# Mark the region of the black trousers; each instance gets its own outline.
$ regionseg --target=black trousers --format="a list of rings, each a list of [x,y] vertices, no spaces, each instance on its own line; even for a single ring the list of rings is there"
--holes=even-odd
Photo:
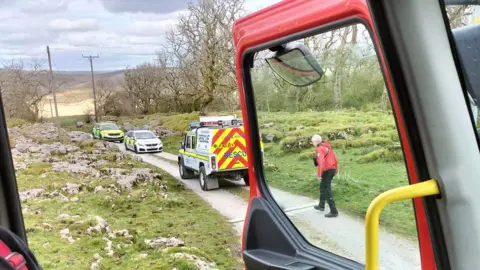
[[[334,198],[333,200],[333,195],[331,185],[332,180],[336,173],[336,169],[329,169],[331,170],[324,171],[322,174],[322,179],[320,183],[320,197],[319,204],[320,208],[324,208],[325,206],[325,200],[326,200],[332,213],[338,213],[338,211],[336,208]]]

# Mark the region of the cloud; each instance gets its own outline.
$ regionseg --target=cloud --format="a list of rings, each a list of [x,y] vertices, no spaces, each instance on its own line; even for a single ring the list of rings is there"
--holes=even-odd
[[[189,1],[193,2],[198,0],[0,0],[0,63],[16,58],[46,58],[46,45],[50,46],[54,69],[61,70],[89,70],[88,62],[81,58],[82,53],[88,55],[100,54],[100,59],[95,60],[95,70],[123,69],[127,66],[135,66],[155,58],[155,51],[164,44],[164,34],[169,25],[176,23],[178,15],[184,13]],[[280,0],[246,0],[246,10],[250,12]]]
[[[187,9],[189,0],[100,0],[104,6],[106,10],[115,13],[131,12],[133,13],[137,12],[165,14],[177,11]]]
[[[156,20],[140,21],[136,21],[125,30],[129,34],[139,36],[154,36],[163,35],[170,25],[175,24],[176,20],[174,19],[168,19],[164,20]]]
[[[65,0],[58,0],[54,1],[44,0],[29,0],[24,3],[21,3],[21,5],[20,10],[23,12],[32,14],[33,13],[39,13],[43,14],[48,13],[57,13],[66,11],[68,8],[68,2]]]
[[[49,22],[49,29],[53,31],[66,32],[82,32],[94,30],[98,29],[98,23],[96,19],[85,18],[85,19],[72,20],[66,19],[56,19]]]

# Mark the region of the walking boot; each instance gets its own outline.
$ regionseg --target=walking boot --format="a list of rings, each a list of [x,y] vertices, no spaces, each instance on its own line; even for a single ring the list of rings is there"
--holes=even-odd
[[[326,219],[327,218],[331,218],[338,217],[339,213],[338,215],[338,212],[329,212],[331,213],[325,214]]]
[[[314,208],[315,209],[320,211],[324,211],[325,209],[325,207],[320,207],[319,205],[315,205]]]

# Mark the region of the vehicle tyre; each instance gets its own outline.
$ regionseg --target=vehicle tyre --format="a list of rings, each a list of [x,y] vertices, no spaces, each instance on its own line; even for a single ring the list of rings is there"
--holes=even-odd
[[[138,153],[139,155],[139,152],[136,144],[134,147],[134,150],[137,155]]]
[[[178,162],[179,169],[179,173],[182,179],[189,179],[193,178],[194,174],[195,173],[191,170],[185,167],[184,167],[182,158]]]
[[[124,142],[124,146],[126,151],[129,151],[129,147],[128,149],[127,144],[125,140]]]
[[[200,167],[199,178],[199,182],[200,186],[203,191],[208,191],[208,183],[207,185],[208,175],[207,177],[206,172],[204,166],[202,166]]]
[[[246,186],[250,186],[249,179],[249,175],[247,171],[243,176],[243,180]]]
[[[118,142],[123,143],[124,143],[124,139],[123,139]]]

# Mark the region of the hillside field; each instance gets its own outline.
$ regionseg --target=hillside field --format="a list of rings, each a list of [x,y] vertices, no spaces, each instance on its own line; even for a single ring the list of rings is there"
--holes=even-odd
[[[274,187],[318,199],[319,193],[318,181],[314,178],[315,168],[312,163],[314,148],[309,143],[312,135],[317,133],[331,142],[339,160],[339,173],[333,181],[334,197],[339,208],[352,214],[363,217],[371,201],[379,194],[392,188],[408,184],[400,143],[392,114],[379,111],[364,112],[358,111],[346,111],[342,112],[259,113],[259,121],[265,149],[266,164],[265,169],[268,184]],[[145,125],[150,127],[163,126],[175,132],[176,135],[163,138],[165,152],[177,153],[181,139],[181,135],[190,122],[198,120],[199,116],[196,112],[188,114],[155,114],[146,116],[113,118],[122,126],[132,126],[141,127]],[[415,220],[411,200],[392,204],[382,212],[381,223],[393,231],[410,236],[416,236]],[[82,117],[64,117],[63,124],[73,129],[75,120]],[[87,125],[82,129],[88,131],[92,127]],[[241,116],[241,112],[236,112],[237,116]],[[213,115],[226,113],[210,113]]]

